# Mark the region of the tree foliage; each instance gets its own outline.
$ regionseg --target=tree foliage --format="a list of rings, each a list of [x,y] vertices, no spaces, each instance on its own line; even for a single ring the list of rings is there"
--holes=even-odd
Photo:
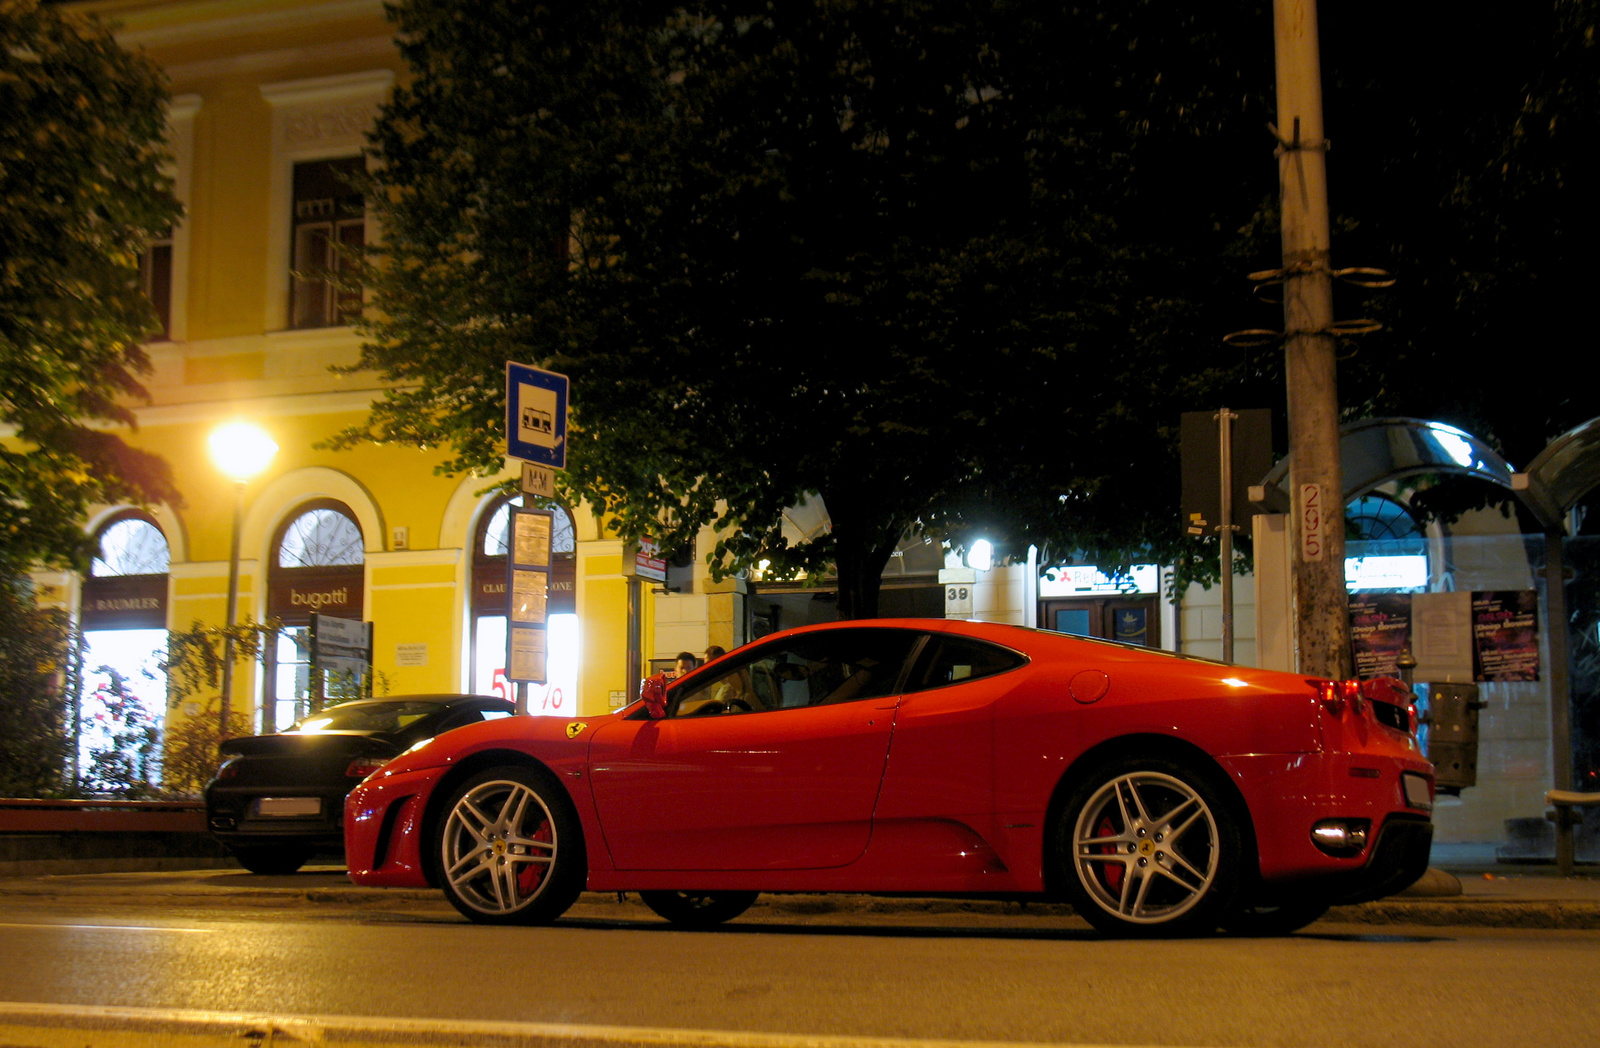
[[[372,439],[454,447],[448,469],[493,472],[501,465],[503,361],[518,358],[570,374],[575,427],[564,483],[631,534],[652,531],[678,546],[708,522],[720,530],[713,567],[837,568],[843,614],[871,614],[878,571],[910,526],[963,541],[983,532],[1005,553],[1037,546],[1046,565],[1085,558],[1113,568],[1148,557],[1204,578],[1209,550],[1179,534],[1177,424],[1183,410],[1284,405],[1281,348],[1226,349],[1222,332],[1281,324],[1275,307],[1252,304],[1243,274],[1278,266],[1271,17],[1267,4],[1046,3],[1041,0],[716,0],[538,5],[415,0],[393,6],[414,79],[394,96],[375,133],[373,198],[387,234],[371,277],[377,307],[362,365],[388,374],[397,387],[343,443]],[[1403,414],[1452,420],[1526,457],[1591,409],[1580,389],[1544,398],[1534,412],[1485,380],[1532,331],[1548,346],[1566,329],[1595,211],[1583,198],[1594,164],[1580,144],[1596,118],[1593,0],[1547,0],[1490,23],[1370,4],[1326,5],[1322,15],[1338,265],[1383,265],[1402,279],[1391,292],[1340,296],[1340,316],[1377,315],[1384,333],[1342,346],[1341,394],[1349,415]],[[784,542],[780,511],[814,492],[823,496],[834,530],[798,548]]]
[[[1177,557],[1175,429],[1179,410],[1238,375],[1238,363],[1199,346],[1225,327],[1215,291],[1271,183],[1246,188],[1221,162],[1242,116],[1260,127],[1265,55],[1229,55],[1217,41],[1260,16],[1255,6],[1156,18],[1147,5],[1062,5],[954,0],[652,3],[478,4],[415,0],[396,6],[402,49],[416,76],[387,106],[374,139],[375,200],[386,236],[371,277],[377,309],[362,365],[382,370],[399,386],[345,442],[368,438],[454,446],[450,469],[495,470],[501,461],[503,361],[523,358],[569,374],[575,427],[564,482],[630,534],[652,532],[679,546],[708,522],[719,529],[714,569],[768,560],[776,570],[838,570],[843,614],[871,614],[880,570],[909,527],[958,535],[983,526],[1010,549],[1036,542],[1058,561],[1082,552],[1117,565],[1137,554]],[[797,548],[784,542],[780,513],[817,492],[832,516],[832,532]]]
[[[127,400],[146,395],[137,378],[150,365],[139,341],[154,328],[154,315],[140,288],[139,259],[149,243],[168,231],[180,213],[163,166],[165,86],[154,64],[119,47],[107,29],[90,19],[32,0],[0,0],[0,228],[0,469],[0,572],[11,574],[33,563],[83,563],[91,551],[81,523],[88,505],[116,501],[179,501],[164,462],[127,444],[106,426],[134,424]]]
[[[1360,3],[1323,6],[1323,41],[1328,87],[1330,193],[1341,220],[1335,232],[1336,264],[1383,266],[1400,278],[1394,287],[1342,310],[1375,316],[1386,329],[1349,346],[1341,368],[1341,398],[1352,415],[1402,414],[1451,422],[1491,442],[1517,467],[1525,466],[1552,438],[1600,413],[1588,383],[1567,381],[1574,346],[1587,342],[1581,310],[1593,268],[1588,252],[1600,231],[1600,212],[1589,197],[1600,167],[1590,143],[1600,128],[1600,5],[1593,0],[1539,0],[1492,18],[1441,19],[1426,6]]]
[[[61,797],[74,790],[67,769],[73,743],[71,706],[67,696],[75,690],[72,631],[64,613],[34,608],[32,597],[4,578],[0,578],[0,681],[0,797]]]

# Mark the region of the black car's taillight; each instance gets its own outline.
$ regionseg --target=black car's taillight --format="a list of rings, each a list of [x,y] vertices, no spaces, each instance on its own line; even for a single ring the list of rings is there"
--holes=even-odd
[[[366,777],[379,769],[387,762],[389,758],[377,757],[361,757],[351,761],[346,770],[346,775],[351,778],[361,779]]]

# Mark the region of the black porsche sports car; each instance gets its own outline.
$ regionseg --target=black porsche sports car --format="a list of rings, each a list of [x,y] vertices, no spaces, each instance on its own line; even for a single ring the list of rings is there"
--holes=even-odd
[[[344,798],[357,783],[396,756],[447,731],[470,724],[515,715],[515,705],[503,699],[479,695],[445,694],[404,696],[354,701],[323,709],[280,733],[231,739],[220,745],[221,767],[204,791],[209,831],[234,854],[246,869],[259,874],[293,873],[319,851],[341,849]]]

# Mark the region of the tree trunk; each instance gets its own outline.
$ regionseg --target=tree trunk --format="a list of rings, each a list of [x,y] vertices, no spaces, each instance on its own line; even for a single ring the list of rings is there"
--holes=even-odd
[[[840,619],[877,618],[882,575],[898,540],[899,529],[893,531],[894,538],[884,541],[880,536],[888,529],[860,526],[847,519],[842,522],[836,514],[833,520],[833,534],[836,550],[835,569],[838,580],[838,609]]]

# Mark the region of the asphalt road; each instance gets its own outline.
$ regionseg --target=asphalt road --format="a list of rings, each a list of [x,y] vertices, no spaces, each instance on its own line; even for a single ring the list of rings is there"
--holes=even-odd
[[[1600,1013],[1590,974],[1600,958],[1600,931],[1318,924],[1292,938],[1108,942],[1064,912],[897,910],[889,913],[760,909],[714,933],[675,931],[635,905],[589,900],[552,928],[489,928],[469,925],[438,901],[413,894],[340,897],[334,888],[293,898],[244,890],[259,879],[238,876],[238,891],[137,899],[115,894],[10,891],[0,899],[0,1001],[42,1004],[638,1027],[765,1034],[1116,1045],[1238,1045],[1509,1046],[1586,1037]]]

